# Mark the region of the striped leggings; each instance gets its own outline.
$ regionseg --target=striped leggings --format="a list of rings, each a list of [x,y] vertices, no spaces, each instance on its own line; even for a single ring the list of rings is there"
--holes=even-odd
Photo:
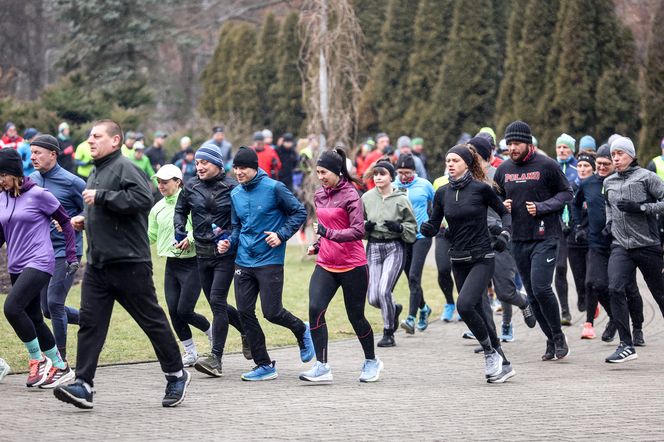
[[[398,325],[394,323],[395,309],[395,304],[392,293],[404,265],[404,247],[403,243],[399,241],[381,242],[373,242],[369,241],[367,248],[367,256],[369,272],[368,303],[374,307],[380,308],[383,319],[385,329],[393,329]]]

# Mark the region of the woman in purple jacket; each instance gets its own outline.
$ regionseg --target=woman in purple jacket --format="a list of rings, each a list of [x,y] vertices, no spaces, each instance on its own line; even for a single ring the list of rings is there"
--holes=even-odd
[[[365,232],[363,208],[361,200],[352,182],[360,184],[358,180],[351,177],[346,168],[346,155],[342,149],[338,148],[323,153],[317,163],[316,173],[323,186],[316,192],[314,199],[318,221],[313,228],[319,236],[318,241],[308,249],[308,255],[317,254],[317,264],[310,280],[309,295],[309,313],[311,332],[317,360],[311,369],[299,375],[301,380],[313,382],[332,381],[332,373],[328,362],[328,334],[325,318],[326,309],[340,286],[342,288],[347,315],[364,351],[365,359],[359,380],[363,382],[374,382],[378,380],[383,364],[375,355],[373,331],[364,314],[364,309],[368,283],[368,268],[362,240]]]
[[[6,318],[28,350],[29,356],[29,374],[26,385],[32,387],[53,388],[74,378],[74,373],[58,352],[53,334],[44,321],[40,306],[40,293],[48,284],[54,270],[55,260],[50,238],[50,226],[52,218],[59,223],[65,235],[68,273],[75,272],[79,265],[76,254],[75,235],[66,212],[54,196],[24,176],[20,155],[14,149],[0,149],[0,242],[0,246],[6,242],[8,266],[12,287],[5,301],[4,310]]]

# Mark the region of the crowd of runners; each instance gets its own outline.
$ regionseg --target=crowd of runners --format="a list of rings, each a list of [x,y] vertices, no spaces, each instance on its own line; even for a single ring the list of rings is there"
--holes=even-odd
[[[277,366],[267,350],[266,339],[255,312],[258,298],[264,319],[289,329],[297,340],[301,362],[314,364],[299,376],[303,382],[332,382],[325,313],[340,287],[347,315],[362,349],[359,381],[377,382],[384,367],[374,347],[396,347],[395,332],[399,327],[409,334],[426,331],[432,313],[421,286],[426,257],[434,244],[439,286],[445,298],[441,321],[464,321],[469,330],[463,335],[478,342],[476,352],[484,354],[486,383],[502,383],[517,374],[500,344],[514,340],[513,305],[521,311],[526,325],[543,331],[542,362],[569,358],[571,347],[562,327],[572,324],[567,283],[567,262],[572,269],[579,311],[587,313],[580,339],[595,339],[594,322],[602,308],[610,318],[600,338],[609,343],[619,334],[619,346],[604,361],[617,364],[637,358],[636,347],[644,345],[642,298],[635,280],[637,268],[664,315],[664,263],[660,222],[664,214],[664,154],[643,168],[638,165],[635,146],[629,138],[616,134],[599,147],[589,134],[578,141],[564,133],[556,141],[556,161],[542,152],[527,123],[516,120],[506,127],[500,142],[491,128],[483,128],[473,137],[467,134],[445,153],[445,173],[429,182],[422,138],[400,137],[394,150],[386,133],[380,133],[351,154],[339,146],[312,157],[314,137],[308,137],[299,148],[292,134],[284,134],[274,146],[271,131],[255,132],[252,146],[233,150],[220,125],[213,129],[213,137],[194,151],[187,136],[181,140],[181,150],[167,163],[163,147],[165,132],[155,133],[155,144],[144,155],[142,134],[126,132],[112,119],[93,122],[86,140],[76,148],[62,140],[69,127],[61,125],[58,137],[26,129],[26,140],[18,140],[15,126],[8,123],[0,152],[0,244],[6,244],[11,287],[4,304],[5,316],[29,354],[27,386],[53,390],[58,399],[84,409],[93,408],[95,374],[116,300],[132,317],[149,338],[167,381],[163,407],[177,407],[185,398],[191,375],[186,366],[212,377],[222,376],[224,350],[230,326],[241,335],[243,356],[255,365],[240,377],[245,381],[264,381],[277,378]],[[309,284],[309,321],[296,317],[282,303],[286,242],[305,227],[311,217],[315,240],[306,251],[317,260]],[[170,323],[157,298],[152,271],[151,244],[166,261],[163,286]],[[83,256],[83,231],[88,242],[79,309],[67,306],[65,301]],[[67,362],[67,324],[79,324],[75,370]],[[364,310],[366,303],[382,311],[383,335],[377,342]],[[396,303],[393,292],[402,273],[408,281],[408,307]],[[303,201],[303,182],[315,173],[320,184],[311,201]],[[201,289],[211,308],[212,319],[194,311]],[[211,350],[199,353],[192,332],[206,334]],[[496,328],[493,309],[502,309],[502,323]],[[0,358],[0,381],[11,369]],[[231,283],[234,287],[236,306],[227,303]]]

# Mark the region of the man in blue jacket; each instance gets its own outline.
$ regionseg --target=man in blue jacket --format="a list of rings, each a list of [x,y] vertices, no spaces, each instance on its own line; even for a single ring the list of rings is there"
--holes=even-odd
[[[31,160],[36,170],[30,176],[38,185],[48,190],[60,201],[70,218],[82,214],[84,207],[82,192],[87,184],[80,178],[60,166],[57,161],[60,150],[58,140],[50,135],[38,135],[30,142],[31,152]],[[66,359],[67,324],[79,324],[79,313],[77,309],[65,306],[65,301],[74,279],[74,273],[68,273],[66,259],[64,235],[53,225],[51,229],[51,238],[55,254],[55,271],[48,285],[41,294],[41,306],[45,317],[51,319],[57,347],[63,359]],[[79,263],[83,254],[82,232],[76,232],[76,252]],[[48,384],[55,388],[59,383]],[[63,378],[61,382],[72,380]]]
[[[277,378],[275,362],[271,360],[266,348],[265,337],[255,314],[256,303],[259,292],[264,317],[269,321],[290,329],[298,340],[302,362],[309,362],[315,355],[309,326],[284,308],[282,304],[283,276],[286,242],[296,232],[306,219],[306,210],[283,183],[269,178],[265,172],[258,167],[258,157],[254,150],[242,146],[234,158],[233,167],[239,185],[231,191],[232,207],[232,234],[230,240],[218,241],[218,252],[225,253],[229,250],[237,250],[234,282],[236,301],[243,325],[251,346],[251,351],[256,367],[249,372],[241,374],[244,381],[259,381]]]

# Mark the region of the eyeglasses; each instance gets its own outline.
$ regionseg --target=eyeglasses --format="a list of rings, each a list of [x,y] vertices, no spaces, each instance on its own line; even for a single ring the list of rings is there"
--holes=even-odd
[[[596,162],[596,166],[599,167],[609,167],[613,164],[610,162]]]

